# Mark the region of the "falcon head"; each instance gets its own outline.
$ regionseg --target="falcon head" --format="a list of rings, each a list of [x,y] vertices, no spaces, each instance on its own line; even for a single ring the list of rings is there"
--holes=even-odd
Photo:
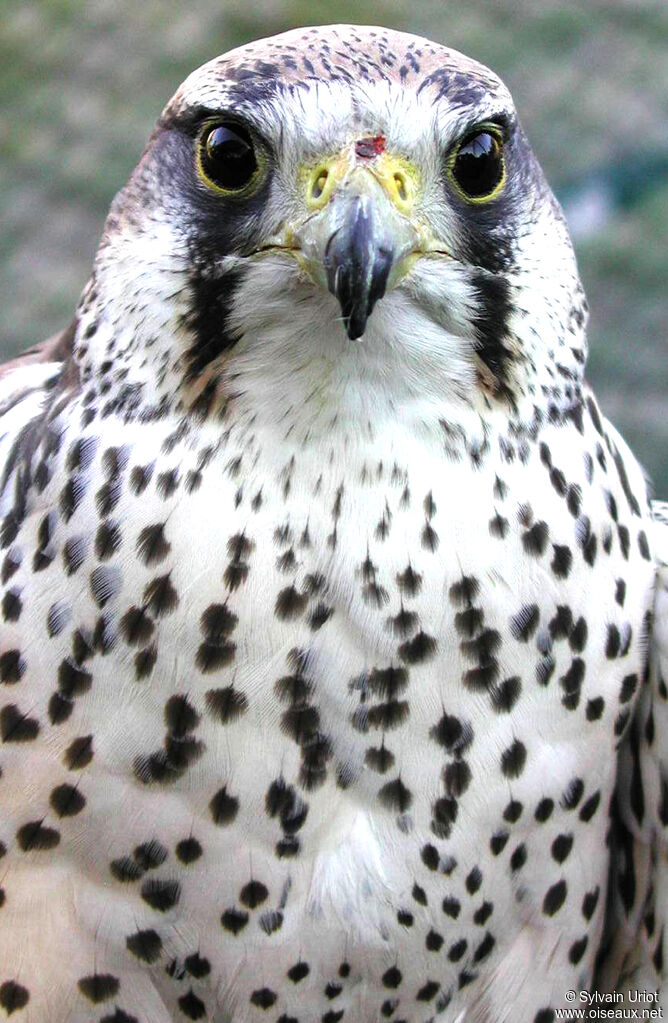
[[[211,380],[283,414],[286,406],[339,413],[348,404],[357,416],[389,400],[431,404],[448,398],[476,409],[569,402],[578,388],[584,360],[584,301],[564,220],[519,124],[509,92],[492,72],[461,54],[421,38],[379,28],[336,26],[301,29],[239,48],[193,72],[166,107],[133,176],[112,207],[91,287],[82,299],[76,354],[90,377],[108,357],[111,337],[116,367],[143,377],[143,386],[163,397],[198,392]]]

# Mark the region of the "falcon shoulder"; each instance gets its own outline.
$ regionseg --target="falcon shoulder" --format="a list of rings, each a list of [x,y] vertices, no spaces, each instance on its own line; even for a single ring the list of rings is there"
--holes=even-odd
[[[606,929],[598,986],[603,990],[660,992],[658,1005],[668,1009],[668,991],[665,986],[668,933],[668,503],[655,501],[652,505],[652,550],[657,570],[653,606],[647,624],[648,655],[646,672],[633,716],[620,749],[614,820],[611,836],[611,866]]]
[[[41,441],[49,431],[54,409],[54,401],[60,406],[59,398],[70,397],[79,384],[78,373],[72,354],[75,326],[74,322],[70,327],[0,366],[0,513],[5,516],[21,503],[17,496],[17,489],[24,490],[31,472],[33,456]]]

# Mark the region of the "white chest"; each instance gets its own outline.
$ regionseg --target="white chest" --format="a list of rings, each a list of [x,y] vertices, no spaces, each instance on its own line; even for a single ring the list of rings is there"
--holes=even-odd
[[[503,992],[517,986],[527,933],[546,960],[556,955],[555,986],[589,975],[600,926],[606,872],[605,815],[614,778],[615,727],[643,657],[639,638],[649,579],[618,480],[589,486],[582,457],[552,449],[580,496],[556,495],[550,473],[532,448],[524,461],[496,440],[478,459],[399,432],[390,442],[313,453],[303,448],[272,450],[256,437],[231,438],[210,455],[180,447],[158,454],[163,437],[150,433],[117,456],[94,454],[103,476],[83,475],[81,501],[54,541],[70,574],[49,570],[24,582],[31,623],[60,622],[32,651],[26,686],[43,707],[58,693],[69,709],[36,759],[32,776],[50,786],[52,764],[77,737],[94,735],[95,757],[80,782],[88,804],[66,837],[86,882],[77,912],[83,924],[123,954],[129,930],[168,920],[175,930],[168,947],[179,962],[197,946],[210,962],[219,1006],[244,1020],[260,962],[287,1015],[326,986],[362,1020],[376,1020],[379,1003],[403,999],[404,1018],[413,1022],[449,1003],[453,1021],[468,1000],[498,1005],[488,970],[498,971]],[[614,488],[635,548],[629,561],[606,505],[603,490]],[[154,841],[158,853],[131,878],[134,850]],[[284,979],[308,958],[311,970],[296,983]],[[618,599],[623,576],[632,617]],[[36,544],[40,516],[31,523]]]

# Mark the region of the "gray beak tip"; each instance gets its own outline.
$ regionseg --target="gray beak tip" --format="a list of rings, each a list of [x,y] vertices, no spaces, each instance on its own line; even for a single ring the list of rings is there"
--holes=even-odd
[[[358,340],[364,333],[368,319],[377,301],[384,296],[395,253],[392,244],[379,232],[375,223],[373,206],[365,196],[356,196],[345,211],[341,224],[332,234],[327,243],[324,262],[329,290],[339,302],[347,335],[351,340]]]
[[[351,341],[359,340],[363,335],[365,331],[368,318],[367,314],[356,318],[350,317],[344,317],[344,324],[347,336]]]

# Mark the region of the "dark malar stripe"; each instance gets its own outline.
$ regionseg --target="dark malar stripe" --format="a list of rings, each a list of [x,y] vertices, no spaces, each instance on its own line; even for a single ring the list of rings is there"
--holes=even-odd
[[[473,322],[477,336],[476,352],[501,384],[507,382],[508,366],[514,356],[504,343],[511,309],[510,290],[505,278],[487,273],[477,272],[472,275],[472,283],[476,293],[477,309]]]
[[[191,297],[190,308],[184,318],[184,323],[191,337],[191,342],[186,351],[186,379],[190,381],[196,378],[213,362],[225,352],[233,348],[240,338],[230,329],[228,323],[235,293],[244,276],[243,271],[237,269],[220,272],[208,266],[195,266],[191,273],[189,282]]]

